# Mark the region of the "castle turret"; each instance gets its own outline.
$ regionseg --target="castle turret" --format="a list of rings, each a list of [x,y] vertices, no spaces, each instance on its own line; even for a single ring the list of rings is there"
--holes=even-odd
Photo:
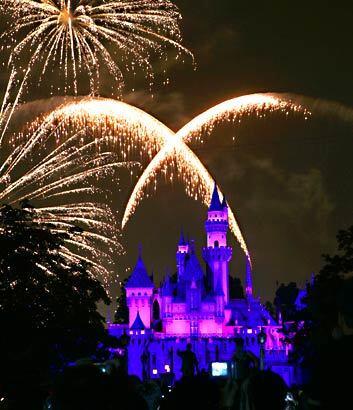
[[[211,271],[212,288],[214,293],[216,293],[216,287],[220,286],[224,294],[224,302],[227,304],[229,300],[229,262],[232,256],[232,248],[227,245],[228,217],[228,206],[224,197],[222,203],[220,200],[216,183],[215,183],[207,218],[205,224],[205,228],[207,236],[207,246],[203,250],[203,257]]]
[[[252,274],[252,270],[250,261],[248,256],[246,256],[246,271],[245,290],[245,294],[247,298],[251,298],[253,295],[253,289]]]
[[[184,274],[186,262],[187,259],[190,251],[190,247],[188,241],[186,241],[184,235],[183,231],[181,231],[178,247],[176,255],[177,265],[178,275],[178,279],[182,278]]]
[[[171,276],[167,275],[162,288],[161,290],[162,302],[162,313],[163,317],[168,317],[172,316],[172,306],[173,292],[173,288],[170,277]]]
[[[125,286],[126,290],[127,302],[129,309],[129,327],[131,328],[135,322],[138,316],[145,327],[150,329],[151,319],[151,303],[154,286],[147,272],[147,270],[142,259],[141,250],[140,248],[138,259],[134,269]]]

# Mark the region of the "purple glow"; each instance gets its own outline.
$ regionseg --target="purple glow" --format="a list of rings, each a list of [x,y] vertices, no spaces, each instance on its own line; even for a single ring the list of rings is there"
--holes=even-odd
[[[160,288],[154,286],[150,280],[140,254],[137,264],[126,285],[127,301],[129,309],[129,325],[109,325],[110,332],[116,336],[126,331],[130,332],[131,338],[128,348],[128,369],[130,374],[135,374],[141,377],[154,377],[159,374],[168,373],[174,374],[177,379],[181,376],[181,360],[177,352],[185,349],[187,343],[192,343],[192,348],[198,358],[200,369],[208,370],[212,361],[226,362],[231,360],[235,350],[234,337],[243,337],[246,349],[259,356],[260,347],[256,338],[261,329],[266,333],[265,354],[265,367],[269,368],[276,364],[278,371],[290,378],[293,372],[287,362],[288,351],[289,347],[282,342],[281,325],[276,322],[253,294],[252,275],[250,261],[246,261],[245,299],[229,299],[229,262],[232,257],[232,248],[227,245],[228,217],[228,209],[225,199],[221,202],[215,187],[205,226],[207,238],[207,246],[203,248],[203,258],[207,267],[206,274],[195,253],[193,241],[186,241],[182,232],[176,252],[177,272],[177,282],[173,284],[168,275]]]

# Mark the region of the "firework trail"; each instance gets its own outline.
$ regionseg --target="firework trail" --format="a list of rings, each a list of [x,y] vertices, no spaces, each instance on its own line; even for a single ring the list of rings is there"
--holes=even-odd
[[[163,169],[165,174],[171,163],[176,162],[178,175],[184,182],[187,194],[194,198],[201,198],[205,205],[209,204],[213,188],[213,180],[203,165],[186,144],[190,144],[196,140],[201,142],[210,135],[217,124],[225,121],[236,123],[245,115],[263,116],[272,112],[281,112],[287,115],[291,112],[302,112],[305,119],[311,114],[305,108],[286,99],[277,97],[273,94],[253,94],[235,98],[224,102],[213,107],[196,117],[177,132],[174,137],[170,139],[160,152],[156,155],[141,175],[130,197],[123,216],[122,224],[123,228],[135,211],[137,207],[144,197],[146,189],[152,182],[157,180],[156,175]],[[249,252],[233,212],[230,208],[229,217],[231,230],[235,236],[244,252],[249,256]]]
[[[158,173],[164,175],[169,183],[176,179],[181,180],[188,195],[196,199],[200,197],[204,204],[208,205],[212,193],[214,182],[212,177],[197,157],[184,142],[194,140],[188,136],[193,130],[197,136],[201,127],[205,126],[204,121],[198,121],[198,117],[176,134],[157,120],[143,111],[124,103],[113,100],[90,98],[84,100],[67,104],[52,112],[46,119],[49,123],[61,122],[66,127],[79,127],[86,126],[104,135],[109,142],[109,148],[114,149],[124,162],[136,158],[140,161],[146,160],[148,165],[135,187],[127,205],[122,222],[123,228],[141,201],[148,196],[147,188],[152,185],[156,190]],[[237,98],[227,104],[227,120],[235,120],[246,114],[259,115],[263,113],[274,111],[295,111],[301,109],[287,101],[283,101],[271,96],[259,94]],[[231,230],[244,251],[249,257],[249,252],[245,241],[231,208],[229,214]],[[213,108],[207,118],[219,121],[220,110]],[[64,134],[66,129],[61,129],[59,133]]]
[[[104,178],[115,178],[119,168],[129,169],[137,164],[121,161],[108,149],[109,141],[108,137],[87,125],[80,124],[79,127],[67,129],[66,133],[62,133],[63,121],[57,118],[55,122],[50,114],[47,118],[41,119],[32,124],[25,133],[7,138],[0,148],[0,202],[15,206],[27,200],[35,205],[35,209],[25,208],[35,213],[34,221],[48,227],[52,232],[69,232],[69,237],[60,251],[68,263],[83,261],[88,262],[91,274],[100,278],[105,285],[109,283],[113,267],[113,259],[123,251],[119,241],[119,229],[116,223],[116,218],[108,206],[91,200],[92,196],[104,196],[105,192],[96,185],[97,179]],[[82,228],[82,234],[74,234],[76,227]]]
[[[0,199],[11,204],[25,199],[48,202],[53,198],[57,200],[73,196],[94,193],[93,187],[86,185],[89,178],[96,177],[111,171],[115,167],[132,160],[149,163],[137,183],[128,202],[122,221],[123,228],[141,201],[148,196],[148,187],[152,185],[157,190],[157,176],[163,174],[167,181],[181,180],[188,196],[201,199],[207,206],[213,190],[213,178],[187,144],[207,137],[217,123],[224,121],[238,122],[244,115],[261,116],[271,112],[299,112],[306,116],[311,114],[299,105],[272,95],[256,94],[236,98],[215,106],[194,119],[176,134],[152,116],[139,109],[115,100],[92,98],[88,98],[64,104],[42,118],[29,125],[26,133],[17,136],[10,141],[14,148],[0,169],[1,180],[5,186],[0,194]],[[89,232],[90,240],[104,240],[104,234],[109,228],[111,214],[103,222],[90,213],[101,208],[72,201],[64,206],[43,205],[39,212],[43,212],[43,219],[51,223],[55,219],[59,228],[67,229],[67,224],[84,223],[90,228],[96,229],[99,233]],[[37,150],[37,155],[41,155],[41,147],[52,140],[53,147],[49,154],[39,160],[22,177],[12,178],[15,171]],[[229,216],[231,230],[245,253],[249,256],[249,251],[234,214],[230,208]],[[87,243],[77,245],[78,256],[82,250],[95,252],[96,247]],[[105,210],[100,210],[100,217],[107,214]],[[108,243],[112,245],[110,233]],[[71,253],[66,253],[67,257],[73,257]],[[106,280],[110,276],[106,273]]]
[[[3,35],[9,42],[11,49],[9,64],[11,71],[1,110],[1,119],[3,128],[2,137],[32,75],[39,71],[39,84],[48,71],[58,67],[64,76],[63,89],[65,93],[72,88],[74,93],[78,93],[79,86],[78,75],[85,73],[88,79],[91,93],[96,93],[98,89],[101,70],[110,74],[114,79],[114,91],[121,94],[124,83],[124,72],[130,72],[134,75],[137,70],[143,70],[151,86],[153,82],[152,58],[156,56],[162,58],[168,48],[172,47],[177,51],[176,59],[183,55],[193,55],[181,45],[181,36],[179,26],[180,14],[176,6],[169,0],[141,0],[137,1],[127,0],[112,1],[94,0],[3,0],[0,5],[0,12],[12,14],[11,26]],[[9,103],[15,88],[17,92],[13,104]]]

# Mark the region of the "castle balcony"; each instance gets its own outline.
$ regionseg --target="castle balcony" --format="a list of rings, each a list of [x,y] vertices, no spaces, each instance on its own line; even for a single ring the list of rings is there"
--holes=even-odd
[[[228,261],[231,259],[232,255],[232,247],[226,246],[219,246],[217,247],[211,246],[207,247],[203,247],[202,252],[203,258],[207,260],[208,258],[213,259],[224,260]]]
[[[208,232],[217,232],[221,231],[223,232],[227,232],[229,225],[227,221],[223,220],[207,220],[205,223],[205,230]]]

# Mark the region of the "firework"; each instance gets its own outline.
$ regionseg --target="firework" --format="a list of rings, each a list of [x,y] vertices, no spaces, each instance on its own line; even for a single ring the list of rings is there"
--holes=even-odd
[[[197,157],[183,141],[180,137],[152,116],[137,108],[115,100],[108,99],[86,98],[79,101],[75,101],[65,104],[52,112],[43,119],[46,126],[41,126],[38,138],[47,134],[49,129],[56,123],[57,139],[66,138],[73,132],[77,133],[82,128],[90,129],[99,138],[96,142],[96,149],[100,150],[103,145],[115,153],[121,161],[137,160],[148,165],[142,176],[139,180],[129,200],[122,222],[124,227],[140,202],[149,195],[147,188],[152,185],[157,190],[157,177],[161,172],[170,183],[176,179],[182,181],[186,194],[196,199],[200,198],[206,205],[211,195],[214,183],[212,177]],[[232,231],[245,253],[249,254],[245,241],[231,209],[230,210],[230,226]],[[30,130],[38,128],[38,120],[29,127]],[[29,148],[23,147],[21,155],[25,155]],[[13,141],[14,147],[20,142],[22,138],[18,141]],[[47,191],[47,186],[42,189],[41,194]]]
[[[74,232],[75,227],[83,228],[83,232],[78,235],[70,234],[60,252],[69,263],[83,260],[89,263],[91,274],[100,278],[105,285],[109,283],[113,266],[113,259],[123,251],[119,241],[119,230],[115,216],[107,204],[91,201],[92,196],[102,197],[106,194],[96,183],[97,179],[115,177],[119,168],[131,168],[137,164],[130,162],[122,162],[106,148],[109,141],[107,137],[98,133],[87,126],[81,125],[64,133],[60,130],[64,125],[62,121],[55,121],[49,116],[33,124],[26,133],[9,139],[1,145],[0,190],[0,202],[15,206],[28,199],[36,207],[28,210],[35,213],[34,220],[54,232]]]
[[[280,98],[274,95],[262,94],[252,94],[231,99],[215,106],[196,117],[177,132],[173,138],[169,138],[162,150],[156,155],[141,175],[131,195],[125,210],[122,222],[123,228],[144,198],[146,189],[152,182],[157,180],[157,174],[162,171],[166,174],[173,163],[178,177],[183,180],[187,194],[196,199],[201,198],[205,205],[209,204],[213,188],[213,179],[199,160],[186,144],[195,141],[203,142],[206,137],[210,135],[217,124],[225,121],[236,123],[245,115],[263,116],[271,112],[281,112],[287,115],[291,112],[301,112],[306,119],[311,113],[300,105],[292,103],[288,100]],[[249,257],[249,252],[244,239],[231,208],[229,214],[230,228],[244,251]],[[168,178],[174,179],[173,171]]]
[[[0,10],[4,13],[11,12],[13,17],[10,28],[3,35],[10,40],[11,48],[9,63],[11,72],[1,111],[5,129],[31,77],[39,72],[39,83],[49,69],[53,71],[58,66],[64,77],[62,88],[58,90],[66,92],[72,89],[76,95],[79,89],[78,75],[85,73],[89,83],[90,90],[92,94],[98,91],[101,70],[108,73],[114,78],[113,87],[115,92],[121,93],[124,83],[124,73],[130,72],[134,75],[136,71],[142,69],[151,86],[154,75],[151,61],[154,56],[161,58],[168,47],[174,47],[178,59],[183,54],[192,54],[181,45],[181,36],[179,26],[180,14],[176,6],[169,0],[122,0],[118,1],[86,0],[4,0],[0,6]],[[14,89],[18,90],[11,107],[8,103]]]
[[[109,173],[116,167],[129,161],[135,160],[148,164],[134,188],[125,210],[122,222],[123,228],[142,200],[149,196],[149,187],[157,188],[158,175],[164,175],[167,182],[182,181],[186,194],[195,199],[201,199],[206,206],[209,202],[214,184],[212,177],[188,145],[196,140],[204,141],[217,123],[224,121],[238,122],[244,115],[262,116],[269,112],[278,111],[286,113],[299,111],[309,115],[302,107],[272,95],[256,94],[230,100],[212,108],[194,119],[176,134],[152,116],[139,109],[115,100],[94,98],[87,98],[69,102],[29,125],[26,132],[9,140],[13,148],[0,169],[0,181],[4,186],[0,195],[0,199],[8,203],[15,203],[25,199],[33,200],[42,204],[38,214],[43,221],[57,224],[57,229],[65,229],[78,223],[83,224],[87,233],[76,246],[76,257],[73,253],[71,243],[65,254],[69,258],[79,257],[84,252],[91,253],[91,259],[98,265],[99,255],[96,250],[95,241],[103,241],[109,248],[115,241],[109,232],[110,222],[114,220],[105,207],[97,207],[93,204],[72,201],[61,206],[47,205],[50,201],[82,196],[96,192],[92,186],[87,184],[90,178]],[[234,213],[229,209],[229,217],[231,230],[245,253],[249,256],[247,245],[237,223]],[[13,178],[16,171],[32,156],[38,156],[33,166],[19,177]],[[53,147],[50,153],[43,157],[42,146],[51,142]],[[106,270],[105,279],[109,277]]]

